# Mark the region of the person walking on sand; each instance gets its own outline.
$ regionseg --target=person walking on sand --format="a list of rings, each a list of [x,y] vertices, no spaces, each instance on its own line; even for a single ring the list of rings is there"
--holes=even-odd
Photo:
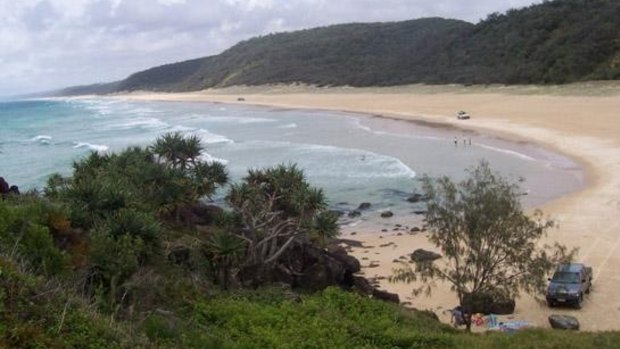
[[[455,328],[465,324],[464,315],[462,307],[460,305],[451,310],[451,322]]]
[[[454,145],[457,146],[458,144],[458,142],[457,137],[454,137]]]

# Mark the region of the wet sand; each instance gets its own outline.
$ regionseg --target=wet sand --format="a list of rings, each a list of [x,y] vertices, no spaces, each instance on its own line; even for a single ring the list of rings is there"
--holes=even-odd
[[[567,155],[579,162],[586,172],[588,184],[586,188],[547,203],[540,208],[559,224],[558,228],[549,232],[548,241],[557,241],[570,247],[580,247],[578,260],[594,267],[594,291],[588,296],[581,310],[557,308],[549,309],[528,295],[518,299],[514,319],[527,321],[537,326],[548,327],[547,316],[554,313],[575,315],[581,322],[582,329],[591,331],[620,330],[620,247],[620,154],[620,84],[591,83],[556,87],[472,87],[450,86],[439,87],[417,86],[363,89],[343,88],[313,88],[301,86],[284,86],[230,89],[171,94],[135,93],[118,97],[143,100],[202,101],[264,105],[288,108],[302,108],[336,110],[365,113],[406,120],[415,120],[482,132],[525,141],[531,141]],[[345,228],[342,236],[362,241],[367,248],[355,248],[353,254],[360,259],[365,267],[363,272],[366,276],[382,278],[379,282],[382,288],[399,294],[402,300],[417,308],[434,310],[445,322],[449,318],[443,311],[457,304],[456,295],[450,291],[448,285],[437,284],[430,297],[420,296],[413,298],[410,293],[412,285],[388,283],[387,279],[396,265],[393,261],[409,254],[417,248],[433,249],[422,233],[411,235],[402,231],[358,231],[354,228]],[[392,217],[392,223],[411,227],[419,223],[413,217]],[[457,120],[454,113],[464,109],[473,116],[470,120]]]

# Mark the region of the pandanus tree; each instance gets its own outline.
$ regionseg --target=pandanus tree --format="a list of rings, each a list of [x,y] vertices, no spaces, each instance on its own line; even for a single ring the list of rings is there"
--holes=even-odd
[[[174,198],[164,206],[174,213],[178,224],[179,223],[181,209],[203,197],[211,197],[217,189],[228,182],[228,174],[224,165],[218,162],[205,162],[200,159],[204,150],[199,137],[192,135],[186,138],[179,132],[162,135],[148,148],[155,156],[157,163],[165,167],[169,172],[176,175],[171,183],[174,190],[170,191]]]
[[[316,217],[326,209],[326,201],[322,190],[311,187],[305,178],[303,172],[294,165],[281,165],[274,168],[250,171],[240,184],[233,185],[227,197],[227,202],[240,217],[242,224],[242,229],[236,234],[247,243],[247,254],[244,265],[267,266],[277,261],[279,257],[297,242],[309,239]]]
[[[204,246],[204,251],[215,274],[217,281],[221,284],[224,289],[227,289],[231,276],[231,272],[234,267],[238,266],[246,250],[247,242],[232,233],[225,231],[217,231],[209,236]]]

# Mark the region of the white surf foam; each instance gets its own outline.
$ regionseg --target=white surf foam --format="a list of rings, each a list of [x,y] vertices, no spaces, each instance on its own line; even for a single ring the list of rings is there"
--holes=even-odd
[[[191,132],[194,134],[201,138],[201,139],[205,144],[228,143],[234,143],[233,141],[225,136],[213,133],[205,129],[200,129]]]
[[[515,151],[483,144],[478,144],[479,147],[489,150],[509,155],[514,156],[527,161],[536,161],[538,160],[528,155]]]
[[[283,125],[276,127],[279,129],[291,129],[296,128],[299,126],[295,123],[291,123],[289,124]]]
[[[32,138],[31,137],[31,141],[36,142],[42,145],[49,145],[52,139],[53,139],[51,136],[47,135],[38,135]]]
[[[206,152],[202,152],[200,158],[200,160],[208,163],[218,162],[223,164],[225,165],[229,163],[229,161],[225,159],[215,157],[210,154]]]
[[[101,145],[93,144],[85,142],[74,142],[74,147],[72,148],[78,149],[83,148],[87,148],[93,151],[95,151],[99,153],[104,153],[108,151],[109,147],[105,145]]]
[[[205,121],[216,123],[246,124],[269,123],[275,122],[278,120],[268,118],[250,117],[228,116],[205,116]]]
[[[166,128],[170,126],[169,124],[159,119],[155,118],[143,117],[125,120],[123,122],[111,124],[106,126],[107,129],[111,129],[122,130],[135,128],[152,129],[161,129]]]
[[[240,147],[255,150],[259,149],[273,153],[277,152],[282,158],[277,161],[291,161],[307,169],[308,173],[321,177],[331,177],[335,175],[343,178],[358,179],[403,178],[415,178],[416,173],[399,159],[389,156],[358,149],[344,148],[333,146],[310,144],[301,144],[286,142],[261,141],[241,144]]]

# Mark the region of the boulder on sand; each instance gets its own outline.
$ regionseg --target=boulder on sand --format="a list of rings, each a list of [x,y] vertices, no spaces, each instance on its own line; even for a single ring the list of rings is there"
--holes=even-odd
[[[575,317],[566,315],[561,315],[553,314],[548,317],[548,320],[552,328],[556,329],[573,330],[579,330],[580,326],[579,321]]]
[[[384,218],[389,218],[394,216],[393,212],[389,211],[385,211],[381,213],[381,217]]]
[[[421,263],[422,262],[431,262],[437,259],[443,258],[441,257],[443,256],[439,254],[431,251],[429,251],[422,249],[416,249],[411,255],[411,260],[415,262]]]

